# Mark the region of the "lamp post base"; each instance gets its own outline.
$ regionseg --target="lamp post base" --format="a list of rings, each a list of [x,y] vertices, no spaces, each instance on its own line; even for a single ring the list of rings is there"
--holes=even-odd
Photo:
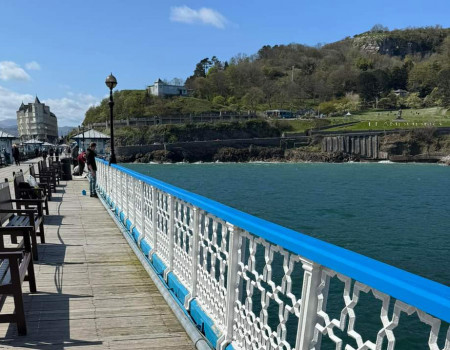
[[[117,163],[115,154],[112,154],[109,159],[109,165],[114,164],[116,164]]]

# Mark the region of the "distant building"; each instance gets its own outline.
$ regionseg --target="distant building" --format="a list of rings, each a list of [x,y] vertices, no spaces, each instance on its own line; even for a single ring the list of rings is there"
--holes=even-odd
[[[187,90],[185,86],[179,85],[173,85],[167,84],[160,79],[156,80],[158,81],[155,81],[154,85],[148,86],[148,92],[152,95],[161,97],[172,96],[187,96]]]
[[[94,142],[97,144],[96,149],[97,154],[105,154],[106,145],[110,138],[111,137],[98,131],[91,129],[79,134],[72,137],[78,143],[79,149],[85,151],[89,147],[90,143]]]
[[[36,97],[34,103],[28,103],[26,106],[23,101],[17,112],[17,117],[18,131],[21,141],[25,141],[35,139],[46,142],[55,143],[58,138],[58,127],[56,115],[50,112],[50,107],[40,102],[37,96]]]
[[[16,137],[12,135],[1,130],[0,131],[0,163],[5,163],[6,161],[5,152],[9,154],[10,158],[9,157],[9,162],[11,161],[12,143],[12,139],[13,141]]]
[[[397,96],[401,97],[405,97],[408,96],[409,92],[405,90],[401,89],[396,89],[398,90],[394,90],[394,94]]]

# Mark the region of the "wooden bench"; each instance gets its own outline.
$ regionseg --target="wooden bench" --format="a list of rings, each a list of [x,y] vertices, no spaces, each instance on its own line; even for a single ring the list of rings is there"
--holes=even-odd
[[[42,175],[50,177],[51,182],[51,186],[54,191],[56,191],[56,187],[59,182],[59,178],[55,170],[47,168],[46,162],[44,161],[39,161],[38,164],[39,175],[43,174]]]
[[[17,173],[13,172],[14,179],[14,183],[15,199],[33,199],[40,200],[45,211],[48,216],[49,212],[48,200],[46,194],[47,191],[42,187],[34,188],[27,188],[22,185],[23,183],[28,184],[25,180],[22,170]],[[29,206],[24,206],[27,208]],[[7,183],[7,178],[6,181]]]
[[[34,177],[38,182],[39,187],[46,189],[46,194],[49,200],[53,199],[52,198],[52,187],[56,192],[56,181],[53,187],[52,176],[47,174],[36,174],[34,164],[31,164],[29,169],[30,173],[30,175]]]
[[[15,245],[17,242],[17,232],[22,232],[25,226],[26,227],[30,228],[30,232],[32,245],[33,258],[38,261],[37,236],[39,236],[41,243],[45,243],[44,226],[44,218],[43,214],[42,203],[40,200],[26,199],[12,199],[8,183],[0,184],[0,233],[11,235],[11,240]],[[37,209],[22,209],[22,206],[33,205]],[[16,203],[16,208],[15,210],[12,203]]]
[[[0,235],[0,311],[2,310],[7,297],[11,295],[14,299],[14,312],[9,314],[0,314],[0,323],[17,323],[18,335],[26,335],[27,331],[22,290],[22,285],[24,280],[28,280],[31,294],[36,292],[36,285],[33,260],[30,238],[31,227],[24,227],[14,234],[18,235],[22,233],[23,239],[16,247],[6,248],[4,246],[3,231]]]
[[[60,179],[62,178],[62,165],[60,161],[58,156],[58,160],[54,161],[53,158],[54,157],[49,157],[48,160],[49,168],[55,170]]]

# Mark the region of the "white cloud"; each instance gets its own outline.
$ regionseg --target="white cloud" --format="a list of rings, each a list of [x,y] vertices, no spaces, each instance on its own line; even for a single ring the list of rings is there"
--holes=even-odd
[[[69,97],[41,99],[41,102],[49,106],[51,111],[58,117],[58,126],[78,126],[83,120],[87,109],[101,101],[101,97],[98,97],[88,94],[77,93],[79,94],[71,94]],[[34,102],[35,96],[28,94],[21,94],[0,86],[0,129],[1,127],[1,121],[7,119],[16,119],[16,112],[19,108],[22,101],[26,104],[29,103]]]
[[[170,12],[170,20],[174,22],[178,22],[191,24],[195,24],[199,23],[207,25],[211,25],[218,28],[223,29],[228,22],[226,18],[216,10],[209,8],[201,8],[197,10],[192,9],[185,5],[178,7],[171,7]]]
[[[16,112],[20,106],[23,100],[25,103],[34,101],[34,97],[29,94],[22,94],[12,91],[0,86],[0,121],[4,119],[16,119]]]
[[[46,99],[40,101],[49,106],[51,111],[57,116],[58,120],[58,126],[76,126],[80,124],[84,120],[85,114],[88,108],[100,102],[102,99],[89,94],[76,93],[72,93],[67,97],[56,99]]]
[[[19,65],[14,62],[10,61],[0,61],[0,80],[8,81],[9,80],[19,80],[26,81],[31,80],[31,78],[25,70],[19,66]]]
[[[41,67],[38,62],[34,61],[32,61],[30,62],[25,64],[26,69],[29,70],[41,70]]]

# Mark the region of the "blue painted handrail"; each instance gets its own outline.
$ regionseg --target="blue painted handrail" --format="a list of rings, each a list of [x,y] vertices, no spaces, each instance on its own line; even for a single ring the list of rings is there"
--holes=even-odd
[[[196,206],[234,225],[263,238],[292,252],[354,279],[430,314],[445,321],[450,323],[450,287],[441,284],[351,251],[270,222],[256,217],[227,206],[220,203],[126,168],[113,163],[113,167],[133,177]],[[98,161],[108,164],[105,160],[98,159]]]

